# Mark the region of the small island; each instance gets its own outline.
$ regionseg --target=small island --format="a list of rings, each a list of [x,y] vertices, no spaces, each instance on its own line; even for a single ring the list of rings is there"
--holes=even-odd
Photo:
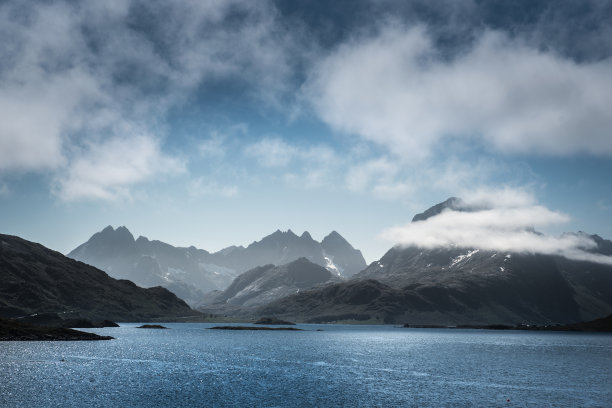
[[[146,324],[139,326],[136,328],[145,329],[169,329],[166,327],[161,325],[155,324]]]
[[[84,332],[72,329],[57,327],[46,327],[36,326],[9,319],[0,318],[0,341],[80,341],[103,340],[110,340],[114,338],[110,336],[102,336],[92,333]]]
[[[276,331],[301,331],[303,330],[298,328],[292,327],[269,327],[241,326],[216,326],[208,329],[215,330],[248,330],[255,331],[259,330]]]

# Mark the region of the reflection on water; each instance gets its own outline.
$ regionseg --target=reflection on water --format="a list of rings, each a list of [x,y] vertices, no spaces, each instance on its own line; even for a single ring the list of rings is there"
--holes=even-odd
[[[303,325],[304,332],[265,332],[207,330],[208,324],[164,324],[172,330],[136,330],[137,324],[125,324],[118,328],[94,329],[96,333],[113,336],[117,340],[97,342],[0,342],[0,407],[102,407],[281,406],[544,406],[608,406],[612,400],[612,335],[435,329],[407,329],[379,326]]]

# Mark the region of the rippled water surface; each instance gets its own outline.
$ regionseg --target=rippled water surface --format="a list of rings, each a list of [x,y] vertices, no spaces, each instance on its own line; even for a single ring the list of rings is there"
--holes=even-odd
[[[612,406],[612,336],[603,334],[551,333],[438,329],[406,329],[381,326],[301,325],[303,332],[233,331],[208,330],[209,324],[165,324],[170,330],[136,329],[137,324],[124,324],[118,328],[94,329],[96,333],[114,336],[116,340],[95,342],[0,342],[0,407],[134,407],[263,406],[267,407],[326,406],[400,407],[407,406],[513,406]]]

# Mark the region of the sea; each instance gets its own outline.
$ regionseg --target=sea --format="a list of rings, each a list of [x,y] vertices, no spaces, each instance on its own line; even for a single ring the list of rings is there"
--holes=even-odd
[[[86,330],[116,338],[109,341],[53,342],[0,342],[0,407],[393,407],[612,407],[612,338],[611,334],[406,328],[387,326],[335,325],[296,325],[304,331],[235,331],[209,330],[215,324],[193,323],[166,323],[167,330],[141,329],[134,323],[115,328]]]

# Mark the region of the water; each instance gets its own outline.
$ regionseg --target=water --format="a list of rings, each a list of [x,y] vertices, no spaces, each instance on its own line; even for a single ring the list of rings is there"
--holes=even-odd
[[[118,328],[95,329],[90,331],[116,337],[113,341],[91,342],[0,342],[0,407],[250,407],[254,406],[277,407],[374,407],[475,406],[498,407],[537,406],[565,407],[588,406],[599,407],[612,406],[612,336],[595,334],[433,329],[403,329],[384,326],[303,325],[305,332],[219,331],[206,329],[211,324],[165,324],[170,330],[136,329],[137,324],[125,324]]]

